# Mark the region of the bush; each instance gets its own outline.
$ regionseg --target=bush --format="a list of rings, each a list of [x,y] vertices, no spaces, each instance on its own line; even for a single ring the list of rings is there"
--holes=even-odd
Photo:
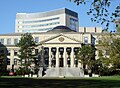
[[[8,76],[9,74],[9,70],[3,70],[5,71],[0,71],[0,76]]]
[[[16,75],[22,75],[29,74],[31,72],[30,69],[21,68],[20,66],[20,68],[16,70]]]

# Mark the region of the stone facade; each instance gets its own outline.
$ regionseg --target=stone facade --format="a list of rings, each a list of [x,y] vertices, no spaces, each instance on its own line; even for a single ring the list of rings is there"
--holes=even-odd
[[[39,45],[39,46],[35,49],[39,51],[41,48],[41,46],[43,46],[46,53],[47,56],[48,54],[48,57],[46,57],[46,63],[48,67],[53,67],[51,66],[58,67],[81,67],[81,64],[76,62],[75,54],[76,50],[80,47],[82,43],[90,44],[92,43],[96,45],[98,41],[97,40],[97,39],[101,33],[85,32],[75,32],[71,31],[73,32],[66,32],[56,33],[52,32],[32,33],[32,37],[33,36],[35,40]],[[9,60],[8,69],[12,69],[11,68],[13,64],[15,68],[18,68],[19,64],[19,57],[18,59],[17,55],[19,48],[14,45],[18,42],[21,36],[22,33],[12,33],[10,34],[2,34],[0,35],[0,39],[1,43],[3,43],[6,47],[8,51],[8,58]],[[55,58],[54,64],[53,66],[52,59]]]

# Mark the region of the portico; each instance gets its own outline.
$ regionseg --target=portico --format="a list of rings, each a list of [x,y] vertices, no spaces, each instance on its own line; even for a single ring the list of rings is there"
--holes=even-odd
[[[73,45],[72,44],[68,44],[62,45],[64,44],[57,44],[59,45],[55,44],[58,45],[53,47],[49,46],[51,47],[47,46],[47,45],[50,45],[48,44],[45,46],[44,47],[44,53],[45,51],[44,61],[47,68],[46,67],[46,72],[44,73],[46,73],[45,77],[56,77],[60,76],[73,77],[73,76],[76,77],[83,77],[83,73],[84,74],[80,63],[78,63],[78,60],[75,55],[77,52],[79,48],[79,46],[78,48],[76,43],[76,46],[74,44],[73,46],[75,46],[75,47],[68,47],[71,45],[71,46]]]
[[[78,52],[79,48],[81,45],[80,41],[75,40],[71,38],[64,36],[66,35],[61,34],[56,36],[55,36],[47,40],[41,42],[44,50],[44,61],[46,66],[50,68],[53,67],[79,67],[77,58],[76,57],[76,53]]]
[[[75,57],[75,53],[77,52],[79,48],[77,47],[44,47],[45,57],[45,64],[49,67],[77,67],[78,65],[78,61]]]

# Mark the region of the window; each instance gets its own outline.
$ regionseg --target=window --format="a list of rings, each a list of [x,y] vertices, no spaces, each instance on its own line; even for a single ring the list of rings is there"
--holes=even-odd
[[[76,58],[74,61],[75,67],[79,66],[78,65],[78,60]]]
[[[22,24],[22,22],[20,21],[18,21],[18,24]]]
[[[92,37],[91,42],[93,44],[95,44],[95,39],[96,38]]]
[[[14,50],[14,55],[17,56],[17,50]]]
[[[30,28],[37,27],[41,27],[46,26],[59,24],[59,22],[55,22],[51,23],[44,24],[34,25],[26,25],[22,27],[24,28]]]
[[[7,65],[10,65],[10,58],[7,58]]]
[[[88,43],[88,37],[84,37],[84,43]]]
[[[86,27],[84,27],[84,32],[86,32]]]
[[[44,50],[44,54],[45,64],[48,68],[49,62],[49,48],[45,47]]]
[[[70,59],[70,57],[67,58],[67,64],[69,68],[70,66],[70,62],[71,64]]]
[[[52,52],[56,52],[56,48],[52,48],[51,50]]]
[[[35,49],[35,54],[38,54],[38,49]]]
[[[18,26],[18,28],[22,28],[22,26]]]
[[[10,51],[9,49],[7,55],[10,56]]]
[[[35,42],[38,43],[39,41],[39,37],[35,37]]]
[[[53,18],[41,20],[28,21],[23,21],[23,23],[32,23],[43,22],[55,20],[58,20],[60,18],[58,17],[54,18]]]
[[[45,62],[45,64],[48,68],[49,62],[49,61],[46,57]]]
[[[54,28],[45,28],[41,29],[34,29],[26,30],[22,30],[22,32],[36,32],[43,31],[47,31],[52,29]]]
[[[7,40],[7,44],[10,45],[11,45],[11,38],[8,38]]]
[[[75,47],[74,49],[75,55],[78,53],[79,49],[79,47]]]
[[[70,28],[76,30],[78,29],[78,20],[74,19],[75,18],[70,18]]]
[[[1,44],[4,44],[4,38],[3,38],[1,39],[0,40]]]
[[[18,39],[16,37],[14,40],[14,41],[15,46],[18,42]]]
[[[14,65],[17,65],[17,58],[14,58]]]

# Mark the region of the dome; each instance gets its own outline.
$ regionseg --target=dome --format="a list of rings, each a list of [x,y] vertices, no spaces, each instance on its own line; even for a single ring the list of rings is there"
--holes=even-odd
[[[69,27],[65,26],[58,26],[54,27],[51,31],[50,29],[48,32],[53,33],[57,33],[70,32],[75,32],[75,31],[70,29]]]

